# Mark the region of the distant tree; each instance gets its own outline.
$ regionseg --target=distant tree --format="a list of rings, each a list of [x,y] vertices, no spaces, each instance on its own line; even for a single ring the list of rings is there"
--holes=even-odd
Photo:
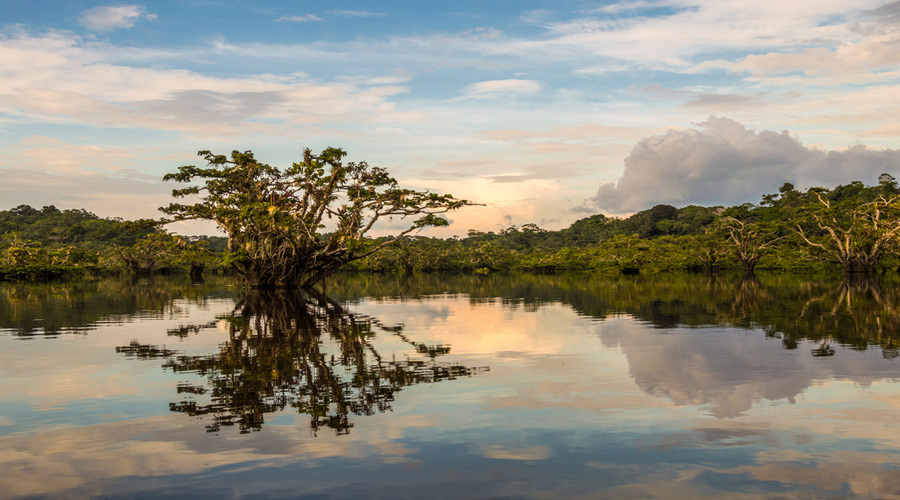
[[[778,236],[778,227],[750,220],[740,220],[736,218],[727,216],[720,219],[717,224],[717,229],[727,237],[727,246],[741,263],[745,273],[753,273],[757,264],[766,251],[784,237]]]
[[[621,220],[616,218],[608,217],[602,214],[597,214],[576,221],[568,228],[563,230],[564,236],[566,243],[576,246],[594,245],[611,237],[617,230]]]
[[[4,237],[4,249],[2,262],[10,266],[19,267],[36,263],[43,260],[44,250],[39,242],[31,240],[23,239],[19,233],[14,233]]]
[[[713,227],[707,227],[701,234],[693,235],[687,237],[692,243],[696,256],[706,273],[713,273],[718,271],[723,257],[726,253],[724,242],[720,236]]]
[[[845,273],[870,273],[876,271],[885,250],[896,244],[900,235],[900,195],[886,196],[882,191],[883,186],[867,188],[859,181],[847,185],[839,186],[832,190],[813,188],[808,191],[805,206],[806,220],[796,224],[796,230],[802,240],[840,264]]]
[[[621,221],[621,230],[626,234],[636,234],[643,238],[650,238],[670,233],[674,223],[678,215],[678,209],[673,206],[665,204],[659,204],[649,209],[639,212]]]
[[[306,148],[302,160],[284,171],[257,161],[251,152],[233,151],[229,157],[204,151],[198,153],[207,163],[207,167],[183,166],[163,179],[186,183],[202,178],[203,185],[173,190],[174,197],[201,196],[195,204],[171,204],[160,209],[175,220],[202,219],[215,221],[229,236],[229,261],[253,288],[273,288],[311,286],[348,263],[365,257],[419,229],[430,226],[446,226],[450,222],[437,215],[472,204],[452,196],[400,188],[397,181],[383,168],[360,162],[342,163],[346,152],[335,148],[328,148],[316,155]],[[365,237],[380,219],[416,217],[409,226],[394,237],[376,243]],[[334,228],[326,227],[330,218]]]
[[[164,232],[157,232],[146,236],[133,245],[125,247],[118,247],[117,255],[123,266],[135,275],[149,275],[164,267],[173,263],[179,248],[179,238]]]
[[[879,184],[883,191],[886,196],[900,194],[900,188],[895,177],[891,175],[886,173],[882,173],[878,178]]]

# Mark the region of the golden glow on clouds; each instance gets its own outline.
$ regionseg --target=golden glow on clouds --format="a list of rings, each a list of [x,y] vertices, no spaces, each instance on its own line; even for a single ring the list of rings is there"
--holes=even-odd
[[[584,214],[573,212],[604,183],[618,181],[630,149],[644,137],[701,122],[711,114],[724,114],[754,130],[789,130],[807,144],[834,150],[865,141],[873,147],[895,147],[897,107],[900,32],[883,1],[797,3],[676,1],[660,3],[626,2],[569,13],[558,7],[522,13],[517,21],[532,27],[537,36],[512,33],[522,26],[478,26],[456,31],[428,29],[340,41],[238,41],[223,33],[210,33],[204,43],[180,47],[121,45],[103,37],[126,30],[163,30],[166,14],[141,5],[99,6],[76,15],[93,34],[18,25],[6,27],[0,42],[0,59],[6,63],[0,86],[0,122],[4,127],[49,125],[81,128],[85,135],[44,133],[66,145],[25,145],[16,137],[6,146],[7,164],[0,163],[12,204],[80,206],[130,218],[154,216],[169,187],[156,188],[162,175],[187,161],[197,149],[253,149],[273,163],[286,166],[302,147],[342,146],[429,190],[464,195],[489,206],[480,212],[466,211],[451,228],[434,233],[464,235],[468,229],[488,230],[531,222],[550,228],[563,227]],[[118,170],[126,179],[90,178],[91,189],[81,188],[79,178],[97,167],[84,156],[96,147],[98,164],[119,156],[131,171]],[[285,29],[284,19],[328,20],[332,14],[301,12],[271,16],[276,29]],[[76,189],[52,182],[28,184],[27,179],[48,172],[71,176]],[[146,132],[155,147],[135,146],[127,130]],[[116,193],[153,192],[126,204]],[[242,71],[220,71],[232,63]],[[369,19],[391,21],[390,13]]]

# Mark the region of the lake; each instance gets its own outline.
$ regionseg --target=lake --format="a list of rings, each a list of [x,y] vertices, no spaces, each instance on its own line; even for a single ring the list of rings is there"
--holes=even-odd
[[[866,281],[766,275],[757,277],[684,275],[609,278],[583,274],[492,276],[343,276],[330,280],[322,293],[245,293],[236,282],[217,277],[195,285],[177,277],[138,281],[109,280],[60,284],[0,284],[0,497],[201,498],[900,498],[900,284],[894,275]]]

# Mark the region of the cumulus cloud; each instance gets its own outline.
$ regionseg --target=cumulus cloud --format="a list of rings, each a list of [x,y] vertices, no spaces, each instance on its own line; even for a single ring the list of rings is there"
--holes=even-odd
[[[827,365],[811,355],[799,356],[796,351],[785,350],[780,342],[774,342],[757,331],[742,331],[734,329],[710,330],[708,335],[698,335],[696,330],[681,328],[668,329],[664,335],[628,320],[613,319],[603,323],[602,336],[603,345],[618,348],[627,357],[630,374],[641,389],[651,395],[673,401],[676,405],[707,406],[709,412],[717,418],[733,418],[742,416],[759,401],[793,400],[818,381],[845,378],[865,386],[875,381],[894,377],[892,363],[873,363],[871,357],[851,356],[849,352],[830,358]],[[811,341],[805,347],[816,347]]]
[[[97,7],[84,11],[80,18],[81,24],[92,31],[110,31],[123,28],[130,28],[142,17],[149,20],[155,19],[157,15],[147,13],[143,7],[138,5],[124,5],[122,6],[111,6]]]
[[[785,181],[801,186],[832,186],[857,180],[873,184],[880,173],[887,172],[896,175],[900,164],[900,150],[876,150],[860,145],[841,151],[826,151],[805,146],[787,132],[753,131],[729,118],[712,117],[700,124],[701,130],[671,130],[662,135],[651,136],[640,141],[625,160],[625,170],[617,184],[605,183],[589,201],[590,206],[612,213],[626,213],[642,210],[661,203],[683,206],[688,204],[727,205],[758,201],[763,194],[774,193]]]

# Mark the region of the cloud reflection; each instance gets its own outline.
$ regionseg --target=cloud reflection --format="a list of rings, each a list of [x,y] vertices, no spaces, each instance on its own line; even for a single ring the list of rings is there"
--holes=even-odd
[[[98,496],[177,495],[189,491],[210,496],[294,497],[299,496],[390,498],[404,497],[631,498],[805,498],[827,496],[897,497],[900,439],[895,431],[898,408],[897,361],[883,357],[879,346],[855,352],[832,340],[835,357],[815,357],[809,352],[823,341],[797,338],[797,349],[786,349],[782,339],[756,326],[737,328],[723,324],[736,318],[701,305],[707,283],[677,283],[674,278],[658,289],[645,282],[566,281],[557,277],[481,278],[468,294],[456,293],[451,281],[422,282],[402,299],[377,298],[341,301],[342,308],[357,319],[377,317],[392,327],[354,330],[361,335],[345,342],[349,359],[368,343],[385,359],[402,359],[414,345],[453,347],[433,352],[449,363],[490,365],[490,372],[448,383],[409,385],[391,403],[391,411],[358,418],[351,434],[310,433],[309,417],[291,406],[270,412],[256,433],[204,432],[212,417],[165,413],[178,385],[209,381],[198,374],[160,371],[165,360],[127,357],[114,348],[137,336],[137,346],[157,344],[190,360],[220,354],[237,345],[231,360],[265,361],[251,351],[271,348],[273,340],[249,342],[257,332],[222,325],[169,337],[172,326],[215,316],[208,308],[178,307],[176,317],[139,317],[75,335],[50,338],[0,336],[2,347],[51,352],[55,370],[51,375],[29,367],[39,381],[59,377],[83,384],[117,373],[116,387],[133,387],[132,400],[120,400],[131,415],[102,422],[111,407],[99,403],[119,394],[101,390],[90,392],[64,383],[53,388],[54,397],[76,416],[64,422],[24,423],[39,414],[36,403],[45,393],[19,394],[32,407],[0,418],[7,435],[0,435],[0,491],[9,496]],[[20,363],[3,371],[9,391],[29,375],[28,357],[3,348],[4,360]],[[322,334],[312,351],[341,353],[341,342]],[[67,348],[77,341],[91,354],[66,362]],[[793,303],[793,287],[779,287],[779,306]],[[727,303],[729,284],[710,286],[720,303]],[[138,398],[157,406],[162,415],[131,407]],[[377,297],[397,297],[372,282],[364,289]],[[764,305],[743,303],[757,318],[766,317]],[[652,300],[668,313],[662,320],[645,305]],[[670,293],[686,303],[679,309],[663,299]],[[19,403],[3,392],[4,412]],[[272,371],[246,372],[263,380]],[[352,296],[351,284],[341,291]]]

